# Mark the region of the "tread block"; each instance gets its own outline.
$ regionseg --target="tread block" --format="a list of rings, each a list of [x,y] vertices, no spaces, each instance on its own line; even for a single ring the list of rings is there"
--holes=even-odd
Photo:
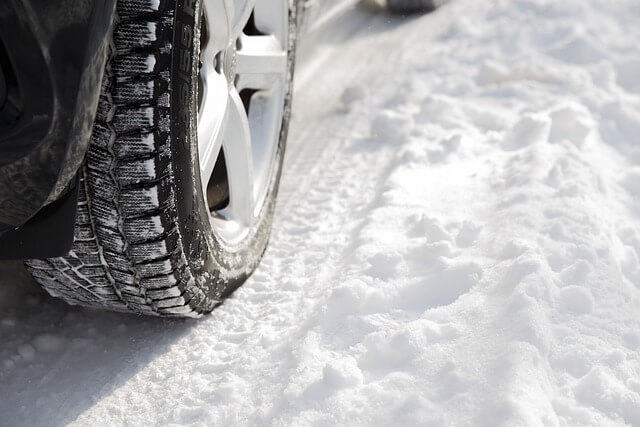
[[[122,295],[123,299],[129,304],[143,305],[147,305],[150,303],[145,298],[136,293],[132,294],[127,292],[123,290]]]
[[[147,290],[146,293],[147,296],[156,300],[165,299],[174,297],[178,297],[182,295],[184,291],[179,286],[173,286],[165,289],[151,290]]]
[[[113,155],[106,149],[99,147],[94,147],[88,151],[86,158],[86,164],[88,179],[92,186],[99,185],[106,187],[106,189],[113,188],[113,184],[109,178],[114,160]],[[100,192],[101,197],[112,199],[114,194],[107,195]]]
[[[151,277],[171,274],[175,268],[176,262],[173,258],[178,258],[172,256],[167,259],[159,260],[148,263],[141,264],[136,266],[136,267],[142,277]]]
[[[175,307],[180,307],[186,305],[189,300],[185,299],[186,295],[184,296],[180,296],[164,299],[156,300],[152,303],[156,309],[170,308]]]
[[[113,105],[110,101],[108,97],[100,96],[97,107],[96,114],[96,120],[101,121],[108,121],[112,114],[111,113],[113,109]],[[110,88],[108,87],[111,83],[110,79],[106,72],[101,82],[101,93],[105,93]]]
[[[122,54],[132,49],[149,48],[153,48],[158,41],[163,39],[163,33],[164,27],[161,22],[151,21],[144,21],[133,20],[129,21],[120,22],[114,34],[114,43],[118,54]]]
[[[170,168],[168,159],[158,158],[145,160],[127,162],[118,164],[116,168],[116,173],[118,177],[120,187],[130,186],[129,187],[148,183],[152,183],[163,176],[168,175]]]
[[[190,305],[195,308],[200,309],[205,309],[204,304],[210,304],[209,310],[212,310],[214,305],[215,305],[215,301],[207,300],[204,293],[200,288],[191,287],[187,289],[191,296]]]
[[[113,101],[118,104],[131,103],[152,103],[156,94],[156,84],[155,80],[148,80],[144,81],[129,81],[119,84],[115,89],[113,97]]]
[[[162,70],[167,69],[170,64],[170,55],[157,53],[134,53],[132,54],[115,58],[112,62],[111,70],[116,79],[116,84],[120,84],[119,80],[129,80],[134,79],[146,74],[157,74]]]
[[[96,246],[95,241],[93,241],[75,240],[72,247],[72,252],[76,254],[81,254],[87,252],[92,252],[96,250]]]
[[[175,5],[175,0],[130,0],[123,2],[118,2],[117,11],[121,18],[130,18],[143,17],[149,15],[173,15],[173,8]]]
[[[113,119],[113,124],[120,134],[138,130],[154,128],[157,123],[157,113],[154,108],[150,106],[144,107],[118,107],[115,112]]]
[[[95,197],[92,201],[92,209],[96,227],[98,228],[102,227],[117,230],[119,213],[113,204],[111,199],[109,200]]]
[[[127,211],[139,212],[143,210],[157,209],[161,207],[160,198],[162,193],[161,184],[148,188],[143,188],[131,189],[121,192],[120,197],[120,202]]]
[[[84,226],[80,225],[76,225],[74,232],[74,240],[79,240],[88,242],[95,239],[95,237],[91,228],[89,225]]]
[[[91,139],[90,151],[94,149],[97,146],[105,148],[112,145],[112,143],[115,138],[115,134],[105,121],[97,120],[94,124]]]
[[[110,273],[113,278],[116,282],[116,285],[118,289],[122,288],[123,286],[128,285],[135,286],[135,280],[133,274],[120,271],[119,270],[111,269]]]
[[[95,252],[87,250],[82,253],[82,262],[87,265],[99,266],[103,266],[102,258],[94,247]],[[81,257],[72,250],[67,257],[75,257],[79,259]],[[94,241],[95,244],[95,237],[93,237]]]
[[[115,111],[115,109],[112,103],[108,102],[104,99],[101,98],[98,103],[96,114],[96,120],[99,122],[106,123],[110,121]]]
[[[129,255],[136,265],[146,263],[150,263],[162,257],[166,257],[173,253],[177,250],[179,237],[177,232],[172,231],[162,240],[130,245],[128,249]]]
[[[98,238],[102,246],[106,249],[111,252],[121,253],[125,251],[127,247],[126,243],[120,234],[116,229],[101,227],[96,228]]]
[[[188,305],[184,305],[182,306],[173,307],[167,308],[158,308],[158,312],[162,314],[169,315],[174,315],[188,317],[195,317],[193,318],[201,317],[201,314],[196,312]]]
[[[90,227],[91,223],[91,219],[90,219],[88,211],[88,207],[86,203],[82,203],[78,205],[76,213],[76,227],[80,226],[83,227],[83,226]],[[80,185],[80,192],[84,192],[84,184],[83,181]]]
[[[76,267],[77,272],[86,279],[90,280],[92,285],[101,286],[111,286],[111,283],[107,279],[105,273],[105,267],[100,264],[98,265],[88,265]]]
[[[125,237],[128,241],[133,243],[143,241],[148,241],[152,239],[158,239],[167,233],[169,229],[174,227],[170,217],[164,213],[162,214],[127,220],[123,225],[123,230]]]
[[[113,151],[118,158],[122,158],[130,156],[148,156],[154,154],[157,149],[156,141],[159,141],[159,137],[158,132],[144,131],[138,134],[124,136],[120,137],[117,145],[113,147]]]
[[[120,283],[118,287],[119,291],[124,295],[124,294],[135,295],[142,295],[142,291],[141,290],[137,285],[133,284],[134,285]]]
[[[74,254],[76,253],[70,253],[69,255],[63,258],[59,258],[66,264],[62,264],[68,266],[71,268],[77,268],[82,266],[85,264]]]
[[[107,249],[109,248],[104,248],[103,255],[110,268],[111,273],[117,271],[128,274],[133,277],[132,266],[131,261],[126,258],[122,253],[115,253]]]
[[[89,288],[90,284],[67,271],[61,271],[53,270],[52,275],[60,285],[59,290],[61,292],[67,291],[67,292],[71,291],[75,298],[81,298],[85,301],[92,301],[101,299],[99,295],[98,295]]]
[[[180,280],[181,272],[177,271],[173,271],[173,272],[165,274],[149,276],[143,276],[140,281],[140,285],[144,288],[148,290],[153,289],[164,289],[175,286],[180,286]]]

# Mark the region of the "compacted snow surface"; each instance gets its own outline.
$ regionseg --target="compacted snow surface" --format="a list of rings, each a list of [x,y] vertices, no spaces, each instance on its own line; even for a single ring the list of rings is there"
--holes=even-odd
[[[311,425],[640,425],[640,24],[640,3],[634,0],[511,0],[495,1],[457,0],[432,14],[404,19],[364,6],[352,7],[315,30],[302,47],[290,144],[279,208],[269,249],[257,273],[213,315],[194,321],[166,321],[68,307],[30,288],[28,278],[14,265],[4,263],[0,280],[0,425]]]

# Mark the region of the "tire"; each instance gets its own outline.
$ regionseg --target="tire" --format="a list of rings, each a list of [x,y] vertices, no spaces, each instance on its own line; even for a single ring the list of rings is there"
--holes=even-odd
[[[281,7],[288,10],[288,32],[282,44],[286,46],[286,67],[280,125],[263,203],[239,240],[227,241],[216,230],[204,187],[201,183],[198,141],[199,58],[203,13],[201,1],[165,0],[118,0],[109,57],[105,69],[98,109],[88,152],[80,173],[79,199],[73,247],[68,255],[59,258],[26,261],[27,268],[47,292],[71,304],[155,316],[197,317],[212,310],[246,280],[257,266],[266,247],[273,217],[290,115],[295,39],[296,8],[290,3]]]
[[[443,4],[447,0],[387,0],[387,6],[390,11],[394,13],[403,14],[429,12],[434,10]]]

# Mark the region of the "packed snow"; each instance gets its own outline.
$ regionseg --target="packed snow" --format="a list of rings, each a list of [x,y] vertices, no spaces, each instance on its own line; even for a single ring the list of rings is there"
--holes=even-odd
[[[492,1],[458,0],[429,15],[405,18],[390,16],[373,5],[359,4],[333,15],[303,41],[286,171],[271,243],[258,272],[213,315],[195,321],[167,321],[69,307],[38,292],[17,264],[3,263],[0,284],[0,424],[5,425],[380,425],[640,425],[640,24],[640,3],[634,0],[510,0]]]

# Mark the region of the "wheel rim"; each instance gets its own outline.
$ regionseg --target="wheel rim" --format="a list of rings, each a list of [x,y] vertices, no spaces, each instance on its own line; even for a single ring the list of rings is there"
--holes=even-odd
[[[243,240],[255,225],[266,202],[273,176],[277,169],[277,155],[288,84],[288,0],[203,0],[203,7],[198,100],[198,152],[202,185],[209,209],[212,228],[218,237],[231,246]]]

